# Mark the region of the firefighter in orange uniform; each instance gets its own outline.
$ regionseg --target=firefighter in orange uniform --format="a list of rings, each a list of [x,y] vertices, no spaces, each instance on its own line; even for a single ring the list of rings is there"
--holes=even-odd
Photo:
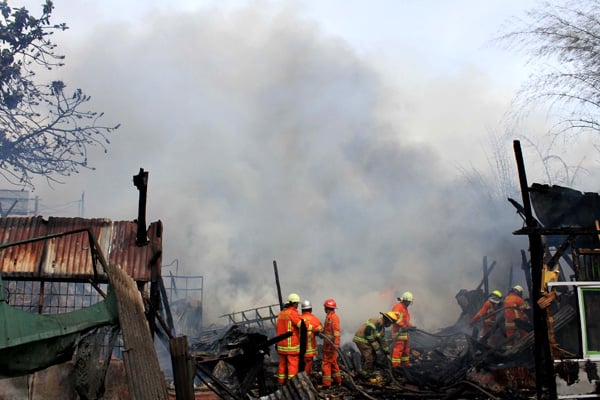
[[[523,288],[519,285],[515,285],[506,297],[504,303],[505,330],[506,336],[510,340],[506,343],[506,347],[513,347],[516,333],[519,333],[521,339],[527,334],[527,331],[517,327],[516,320],[520,320],[526,322],[528,321],[528,317],[526,313],[528,307],[523,298]]]
[[[381,317],[368,319],[356,332],[353,341],[356,345],[361,355],[362,365],[360,373],[362,377],[368,379],[377,377],[374,368],[378,350],[381,350],[387,358],[391,358],[389,349],[385,335],[385,328],[390,326],[397,322],[398,316],[396,312],[390,311],[391,312],[381,313]]]
[[[283,385],[298,373],[300,348],[300,328],[302,321],[297,309],[300,302],[300,298],[297,294],[293,293],[288,296],[284,309],[278,315],[276,325],[276,336],[289,332],[293,335],[277,342],[277,350],[279,357],[279,363],[277,375],[279,385]]]
[[[306,349],[304,357],[305,365],[304,370],[309,377],[311,372],[314,358],[317,354],[317,347],[316,336],[322,333],[323,327],[320,321],[312,312],[312,306],[310,300],[303,300],[301,307],[302,312],[301,317],[305,323],[307,333],[306,344]]]
[[[338,316],[335,312],[337,305],[334,299],[327,299],[324,303],[324,309],[326,317],[322,334],[324,338],[323,342],[322,379],[322,385],[324,388],[331,387],[332,381],[337,385],[341,385],[342,381],[342,374],[337,359],[337,351],[340,345],[341,336],[340,321]]]
[[[399,302],[393,307],[392,311],[398,313],[398,319],[392,326],[392,341],[394,342],[391,360],[393,367],[401,366],[410,366],[410,353],[409,330],[414,328],[411,324],[410,319],[410,315],[408,311],[408,306],[413,303],[414,297],[411,292],[404,292],[401,296],[397,298]]]
[[[502,299],[502,293],[498,290],[494,290],[483,304],[479,311],[471,318],[471,324],[474,324],[481,320],[482,322],[482,328],[481,337],[484,338],[490,336],[490,332],[494,329],[497,321],[497,315],[502,305],[501,301]],[[493,344],[490,340],[492,338],[488,339],[488,343]]]

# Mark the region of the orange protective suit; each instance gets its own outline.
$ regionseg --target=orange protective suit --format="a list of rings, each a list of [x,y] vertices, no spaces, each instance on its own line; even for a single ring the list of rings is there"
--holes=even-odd
[[[327,387],[331,386],[332,380],[337,384],[341,384],[342,380],[341,370],[337,361],[337,350],[340,345],[341,335],[340,322],[339,318],[334,309],[329,309],[325,321],[323,331],[323,335],[325,338],[323,342],[322,378],[322,386]]]
[[[515,320],[519,319],[524,321],[528,321],[528,317],[525,311],[527,310],[527,305],[521,296],[513,291],[511,291],[506,297],[504,301],[504,313],[505,321],[506,337],[511,339],[506,343],[506,347],[512,347],[514,344],[514,337],[517,332],[519,332],[521,338],[527,334],[527,331],[522,329],[517,328]]]
[[[306,347],[306,351],[304,356],[305,366],[304,370],[309,377],[312,369],[313,361],[317,354],[317,349],[316,334],[323,331],[323,327],[319,319],[315,315],[305,309],[300,316],[304,321],[306,326],[307,334]]]
[[[277,343],[277,350],[279,357],[279,363],[277,376],[279,385],[283,385],[290,379],[298,373],[300,346],[300,341],[299,332],[302,321],[297,309],[297,302],[287,306],[278,314],[276,326],[276,335],[280,335],[288,332],[292,332],[292,336],[282,340]]]
[[[392,311],[397,312],[399,316],[398,321],[392,325],[391,332],[392,330],[392,340],[394,343],[391,358],[392,366],[395,367],[402,365],[403,366],[410,366],[410,346],[408,328],[412,326],[410,322],[410,315],[406,306],[401,300],[393,307]]]
[[[484,336],[495,326],[497,319],[497,312],[498,306],[488,299],[483,304],[480,310],[472,317],[471,322],[473,324],[482,319],[482,330],[481,334]]]

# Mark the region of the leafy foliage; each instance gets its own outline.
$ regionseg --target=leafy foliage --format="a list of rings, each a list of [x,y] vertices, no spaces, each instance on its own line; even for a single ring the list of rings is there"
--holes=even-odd
[[[65,83],[57,80],[46,83],[36,82],[36,72],[42,68],[52,70],[63,65],[64,56],[55,53],[56,46],[50,39],[53,32],[67,30],[65,23],[52,25],[50,19],[54,4],[49,0],[43,5],[41,18],[34,18],[26,8],[12,9],[5,0],[0,3],[0,174],[11,184],[33,187],[32,178],[37,175],[43,176],[50,181],[57,181],[57,176],[68,176],[88,166],[87,153],[89,147],[100,146],[106,153],[109,142],[106,136],[120,126],[106,126],[99,123],[104,114],[80,109],[91,98],[80,89],[67,94]]]

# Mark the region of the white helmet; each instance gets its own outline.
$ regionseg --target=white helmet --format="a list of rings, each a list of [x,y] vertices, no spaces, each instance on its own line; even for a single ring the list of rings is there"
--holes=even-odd
[[[403,293],[399,300],[402,301],[412,302],[414,301],[414,297],[412,293],[407,291]]]
[[[515,292],[520,296],[524,295],[523,294],[523,287],[520,285],[516,285],[511,289]]]
[[[304,310],[312,310],[312,306],[310,301],[308,300],[303,300],[302,302],[301,309]]]

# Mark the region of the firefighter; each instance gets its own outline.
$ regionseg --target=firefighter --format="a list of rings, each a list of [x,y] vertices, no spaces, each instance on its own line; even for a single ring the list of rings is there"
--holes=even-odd
[[[368,379],[378,379],[374,370],[374,366],[376,359],[377,351],[381,350],[386,358],[391,358],[389,349],[385,335],[385,329],[398,321],[399,317],[396,312],[390,311],[391,312],[381,313],[381,317],[369,318],[356,332],[353,341],[356,345],[361,355],[362,361],[362,365],[360,373],[363,378]]]
[[[492,330],[496,327],[498,313],[502,306],[502,293],[498,290],[494,290],[483,304],[479,311],[471,318],[471,324],[474,324],[482,320],[482,328],[481,337],[486,339],[490,345],[494,345],[491,341]]]
[[[341,337],[341,333],[339,316],[336,313],[337,305],[335,299],[327,299],[324,303],[324,309],[326,316],[322,333],[323,337],[323,344],[322,349],[323,353],[322,368],[322,388],[329,388],[332,384],[332,380],[337,385],[341,385],[342,381],[342,374],[337,360]]]
[[[300,348],[300,329],[302,321],[297,309],[300,302],[299,294],[291,293],[287,298],[286,304],[283,309],[278,315],[276,325],[276,335],[281,335],[290,332],[293,334],[289,337],[281,340],[277,343],[277,350],[279,357],[279,363],[277,376],[279,385],[283,385],[290,379],[298,373]]]
[[[392,311],[397,313],[398,319],[392,326],[392,341],[394,342],[391,359],[392,365],[394,367],[401,366],[410,366],[410,353],[409,330],[417,329],[410,323],[410,315],[408,311],[408,306],[413,303],[414,297],[411,292],[404,292],[401,296],[397,297],[398,303],[393,307]]]
[[[306,349],[304,357],[305,366],[304,367],[306,374],[310,376],[314,357],[317,355],[317,346],[316,337],[323,331],[323,327],[320,321],[312,312],[312,306],[310,300],[303,300],[301,307],[302,312],[301,317],[304,321],[307,333],[306,344]]]
[[[527,331],[517,326],[519,320],[524,323],[528,323],[528,317],[526,313],[528,307],[522,296],[523,296],[523,288],[519,285],[515,285],[506,297],[504,303],[505,333],[508,340],[505,347],[509,348],[514,345],[515,337],[524,337],[527,333]]]

